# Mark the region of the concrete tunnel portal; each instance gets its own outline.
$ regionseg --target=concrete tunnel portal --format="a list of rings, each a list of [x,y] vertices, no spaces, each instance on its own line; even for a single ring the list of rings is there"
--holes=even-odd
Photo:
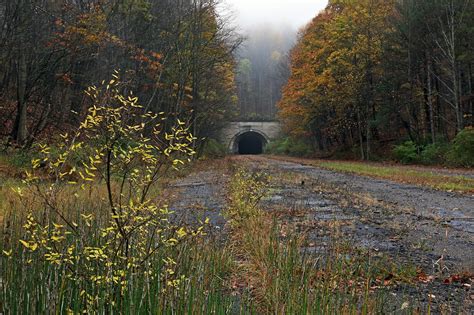
[[[281,134],[281,127],[279,122],[273,121],[252,122],[244,121],[234,121],[232,122],[228,122],[221,132],[218,138],[221,144],[226,145],[230,154],[251,155],[256,155],[264,153],[264,147],[273,140],[277,139]]]
[[[265,145],[267,144],[267,139],[261,134],[257,132],[253,131],[247,131],[236,137],[235,144],[235,152],[241,155],[258,155],[263,153]]]

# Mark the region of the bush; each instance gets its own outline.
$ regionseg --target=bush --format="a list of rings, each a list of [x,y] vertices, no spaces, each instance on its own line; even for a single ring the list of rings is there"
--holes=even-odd
[[[445,157],[446,153],[449,149],[449,144],[443,143],[431,144],[425,146],[420,154],[420,159],[421,163],[430,165],[431,164],[441,164],[445,163]]]
[[[31,161],[34,156],[35,158],[34,154],[28,151],[24,150],[20,150],[18,151],[10,152],[10,154],[8,158],[7,159],[9,163],[10,164],[14,167],[20,169],[26,168],[30,166],[31,166]]]
[[[287,154],[289,144],[288,143],[288,138],[282,138],[284,139],[279,139],[271,142],[266,145],[265,149],[265,153],[278,155],[282,155]]]
[[[474,128],[469,127],[460,132],[450,144],[441,142],[434,144],[429,144],[425,146],[419,146],[412,141],[408,141],[395,147],[393,152],[397,160],[404,164],[416,163],[429,164],[448,164],[452,166],[463,167],[474,167]]]
[[[408,141],[395,147],[393,151],[395,158],[399,161],[404,164],[415,163],[419,161],[420,157],[418,153],[418,149],[416,145],[413,141]]]
[[[6,270],[0,268],[0,278],[6,287],[13,287],[15,293],[35,282],[38,288],[34,292],[48,292],[48,303],[55,301],[60,305],[71,304],[72,313],[113,313],[126,307],[122,302],[125,296],[134,297],[133,289],[159,285],[151,292],[161,292],[164,301],[168,301],[177,294],[186,281],[186,275],[179,273],[178,258],[175,249],[186,241],[192,242],[201,238],[203,226],[198,228],[176,225],[169,220],[171,213],[156,192],[159,180],[166,178],[175,170],[186,164],[195,153],[193,147],[195,139],[184,122],[177,120],[169,133],[160,126],[164,116],[144,111],[137,98],[130,93],[125,95],[120,91],[125,90],[116,73],[110,82],[86,90],[92,102],[88,115],[73,134],[62,135],[63,140],[54,148],[40,143],[38,157],[32,160],[32,167],[26,174],[22,185],[16,189],[19,199],[32,198],[19,205],[27,218],[19,218],[16,224],[19,234],[9,250],[3,250],[12,261]],[[20,303],[15,294],[1,299],[12,303],[6,309],[19,314],[14,307]],[[19,270],[29,270],[26,276],[21,278],[22,284],[18,284],[16,275]],[[44,296],[37,296],[32,305],[39,305]],[[44,281],[39,279],[56,279],[61,285]],[[153,130],[153,134],[146,135],[147,127]],[[31,310],[28,304],[25,309]]]
[[[265,149],[265,153],[279,155],[286,155],[302,157],[311,155],[313,151],[310,145],[304,141],[300,139],[295,139],[287,137],[282,139],[276,140],[268,144]]]
[[[454,139],[450,149],[447,154],[447,159],[449,163],[455,166],[470,167],[474,167],[474,128],[470,127],[461,131]]]
[[[226,156],[228,151],[226,147],[225,146],[214,139],[208,139],[203,146],[202,155],[205,158],[221,158]]]

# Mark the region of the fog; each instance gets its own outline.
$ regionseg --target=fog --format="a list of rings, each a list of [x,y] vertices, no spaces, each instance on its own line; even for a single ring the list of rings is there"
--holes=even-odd
[[[289,62],[289,52],[295,43],[298,30],[309,22],[322,10],[327,6],[328,0],[223,0],[221,14],[231,18],[235,27],[245,40],[236,55],[238,63],[236,77],[240,114],[240,120],[266,120],[275,118],[277,111],[276,105],[281,97],[282,88],[286,83],[290,73]]]
[[[320,11],[325,8],[328,2],[327,0],[225,0],[227,9],[231,11],[235,17],[235,21],[240,28],[247,29],[263,24],[272,25],[287,25],[294,29],[298,29],[308,23]]]

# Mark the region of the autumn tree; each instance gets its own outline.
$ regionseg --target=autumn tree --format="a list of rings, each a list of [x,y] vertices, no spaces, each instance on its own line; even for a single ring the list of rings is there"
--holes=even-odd
[[[292,74],[280,105],[282,118],[293,120],[297,125],[300,120],[299,116],[303,116],[311,135],[322,150],[336,144],[343,145],[352,144],[358,139],[361,150],[361,157],[369,159],[371,138],[377,136],[377,129],[373,123],[376,119],[378,103],[377,98],[377,83],[380,76],[379,65],[381,61],[382,44],[389,29],[387,17],[394,5],[390,1],[331,1],[325,12],[316,17],[303,33],[299,43],[293,52]],[[291,117],[296,113],[295,119]],[[290,129],[293,123],[289,123]]]
[[[0,122],[8,128],[1,131],[3,136],[11,135],[9,142],[28,147],[36,138],[57,134],[51,130],[71,129],[88,107],[83,92],[85,88],[107,77],[116,69],[121,69],[122,76],[127,83],[145,103],[145,109],[175,117],[192,124],[199,139],[216,133],[221,126],[221,122],[235,111],[234,70],[233,52],[240,43],[240,38],[224,19],[217,15],[217,0],[172,1],[164,0],[85,0],[81,1],[59,0],[28,0],[16,1],[0,0],[0,16],[3,27],[0,36],[2,44],[0,74],[2,82],[0,89],[3,114]]]
[[[462,129],[472,123],[472,24],[469,19],[474,13],[474,4],[467,0],[440,0],[427,2],[419,0],[385,1],[372,0],[334,0],[302,31],[298,43],[292,53],[290,80],[284,89],[283,98],[279,105],[281,117],[289,134],[295,137],[304,137],[312,142],[321,150],[358,147],[361,159],[370,159],[375,148],[384,143],[397,142],[407,138],[419,145],[429,142],[435,143],[438,138],[450,140]]]

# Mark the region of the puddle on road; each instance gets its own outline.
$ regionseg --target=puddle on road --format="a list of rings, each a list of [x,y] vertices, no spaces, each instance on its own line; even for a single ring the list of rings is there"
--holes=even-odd
[[[356,230],[358,230],[356,239],[354,236],[353,240],[355,243],[364,248],[370,249],[374,249],[378,251],[389,251],[394,249],[397,247],[392,242],[387,240],[388,238],[386,231],[384,229],[365,224],[360,223],[356,224]]]
[[[274,206],[286,206],[288,209],[304,211],[306,215],[295,219],[305,226],[311,227],[305,231],[312,245],[304,247],[304,250],[317,254],[325,251],[329,242],[327,234],[329,231],[321,226],[327,226],[332,224],[340,226],[341,230],[345,238],[347,238],[357,247],[379,251],[390,251],[396,249],[397,246],[387,239],[387,233],[382,227],[376,227],[358,222],[359,217],[355,211],[345,211],[334,201],[324,198],[324,196],[309,190],[291,187],[285,187],[281,188],[273,188],[270,193],[263,201],[266,208],[271,211]]]
[[[278,202],[283,200],[284,198],[283,196],[279,195],[272,195],[274,196],[267,197],[262,200],[265,202]]]
[[[438,217],[442,218],[442,221],[445,222],[453,228],[458,230],[463,231],[470,233],[474,233],[474,217],[468,217],[462,212],[457,209],[448,210],[441,208],[434,209],[434,214]]]
[[[454,219],[449,222],[450,225],[454,228],[458,230],[459,230],[474,234],[474,218],[466,218],[464,219]]]

